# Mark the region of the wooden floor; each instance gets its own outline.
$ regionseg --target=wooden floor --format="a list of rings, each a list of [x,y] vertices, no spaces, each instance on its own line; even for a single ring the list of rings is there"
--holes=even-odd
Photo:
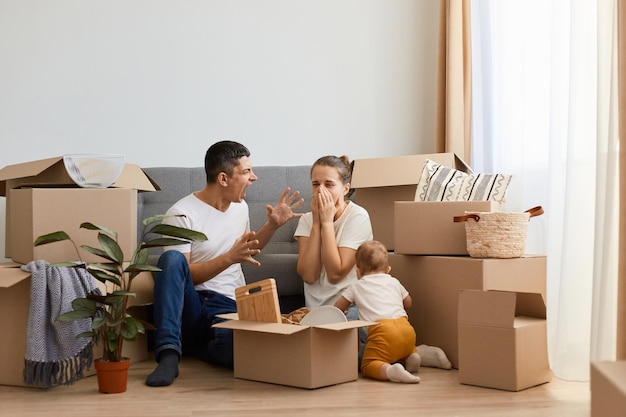
[[[69,417],[106,416],[110,417],[145,416],[157,417],[240,416],[429,416],[532,417],[536,416],[563,417],[590,417],[590,392],[588,383],[562,381],[555,378],[549,383],[518,392],[509,392],[459,384],[457,371],[428,368],[420,368],[421,383],[412,385],[377,381],[361,378],[357,381],[314,390],[310,390],[236,379],[232,375],[232,371],[216,367],[191,359],[182,359],[179,377],[171,387],[153,388],[144,385],[145,377],[154,369],[154,361],[147,361],[133,364],[130,371],[128,390],[122,394],[98,394],[96,377],[88,377],[71,386],[56,387],[48,390],[0,386],[0,417],[58,416]]]

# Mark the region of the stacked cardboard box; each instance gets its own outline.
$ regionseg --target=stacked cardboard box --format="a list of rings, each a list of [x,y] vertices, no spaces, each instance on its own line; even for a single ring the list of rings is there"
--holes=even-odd
[[[356,202],[366,208],[370,214],[375,238],[385,243],[390,251],[391,272],[409,290],[414,303],[408,312],[410,321],[416,330],[418,343],[441,347],[446,353],[455,369],[464,366],[459,361],[458,306],[460,290],[469,289],[484,291],[494,290],[540,294],[545,303],[546,296],[546,256],[528,255],[513,259],[482,259],[468,257],[464,223],[454,223],[453,218],[469,211],[483,212],[500,210],[499,203],[480,201],[427,202],[413,201],[424,160],[429,159],[465,172],[469,170],[467,164],[454,154],[445,153],[391,158],[355,160],[353,178]],[[539,340],[537,349],[547,352],[547,346]]]
[[[429,159],[444,165],[452,167],[464,172],[471,171],[466,163],[453,153],[439,153],[382,158],[359,159],[354,161],[351,187],[356,190],[355,201],[368,210],[372,223],[374,237],[385,244],[389,250],[395,250],[394,227],[394,201],[414,201],[417,188],[424,162]]]
[[[33,260],[44,259],[51,263],[73,260],[77,259],[76,249],[69,242],[33,247],[34,240],[41,235],[61,230],[67,232],[78,245],[86,244],[92,246],[97,246],[97,233],[79,228],[80,224],[87,221],[105,226],[118,232],[118,243],[129,260],[137,243],[137,193],[141,191],[155,191],[160,189],[138,166],[126,163],[119,178],[111,187],[106,189],[82,188],[76,186],[66,172],[62,157],[57,157],[7,166],[0,170],[0,196],[6,196],[6,243],[5,256],[16,262],[25,264]],[[99,257],[86,253],[81,253],[82,260],[86,262],[102,261]]]
[[[109,228],[118,232],[118,241],[128,261],[137,244],[137,192],[156,191],[159,187],[136,165],[126,164],[120,176],[111,188],[101,189],[80,188],[74,184],[65,169],[62,156],[7,166],[0,170],[0,196],[6,196],[6,256],[15,262],[0,264],[0,317],[4,318],[0,323],[0,332],[3,336],[0,346],[0,385],[23,385],[22,373],[26,343],[26,327],[30,297],[31,273],[21,270],[20,266],[35,260],[45,260],[51,263],[78,260],[76,249],[69,241],[34,248],[33,243],[37,236],[61,230],[67,232],[78,245],[98,246],[96,232],[78,228],[81,222],[92,222]],[[150,274],[142,274],[133,281],[137,298],[130,300],[136,309],[152,300],[152,278]],[[147,359],[148,354],[146,337],[142,337],[134,343],[125,343],[124,354],[134,362]],[[103,261],[94,255],[81,251],[80,256],[84,262]]]
[[[464,289],[485,290],[495,290],[538,293],[545,297],[546,291],[545,271],[546,265],[546,257],[529,255],[521,258],[507,259],[482,259],[465,256],[425,256],[390,254],[390,263],[392,267],[392,274],[398,278],[411,294],[413,305],[408,311],[410,321],[416,330],[418,343],[441,347],[446,353],[454,368],[459,368],[458,315],[458,307],[459,291]]]
[[[547,382],[552,378],[546,350],[547,342],[546,314],[545,303],[541,294],[503,291],[462,290],[459,295],[459,361],[461,365],[459,369],[459,379],[460,383],[513,391],[517,391]]]

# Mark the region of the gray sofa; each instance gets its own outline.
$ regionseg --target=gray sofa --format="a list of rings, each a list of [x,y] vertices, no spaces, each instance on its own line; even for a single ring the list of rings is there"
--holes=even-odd
[[[296,271],[298,245],[293,236],[298,220],[294,219],[277,231],[270,242],[256,258],[262,265],[258,267],[248,263],[242,264],[247,284],[271,277],[276,280],[281,312],[287,313],[304,306],[303,283]],[[248,188],[245,200],[249,206],[251,226],[252,230],[258,230],[266,219],[266,204],[275,205],[282,191],[288,186],[294,191],[299,190],[305,201],[297,211],[304,212],[309,210],[311,192],[310,177],[310,166],[264,166],[253,168],[258,180]],[[165,213],[172,204],[189,193],[202,189],[206,182],[204,168],[164,167],[144,168],[144,170],[159,186],[162,190],[154,192],[140,193],[138,203],[138,219]],[[157,252],[152,256],[158,256]]]

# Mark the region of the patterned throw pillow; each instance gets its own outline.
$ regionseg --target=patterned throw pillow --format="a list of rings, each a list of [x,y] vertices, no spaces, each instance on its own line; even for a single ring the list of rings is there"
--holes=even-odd
[[[505,194],[513,175],[499,174],[485,174],[467,173],[448,167],[427,159],[423,167],[416,191],[415,201],[489,201],[504,202]]]

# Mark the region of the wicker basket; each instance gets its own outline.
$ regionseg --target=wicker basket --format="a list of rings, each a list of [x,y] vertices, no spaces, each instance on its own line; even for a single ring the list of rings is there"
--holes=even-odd
[[[530,218],[541,215],[544,211],[540,205],[520,213],[494,212],[466,212],[465,216],[454,216],[454,222],[465,222],[467,250],[471,257],[482,258],[517,258],[522,256],[525,252],[528,223]]]

